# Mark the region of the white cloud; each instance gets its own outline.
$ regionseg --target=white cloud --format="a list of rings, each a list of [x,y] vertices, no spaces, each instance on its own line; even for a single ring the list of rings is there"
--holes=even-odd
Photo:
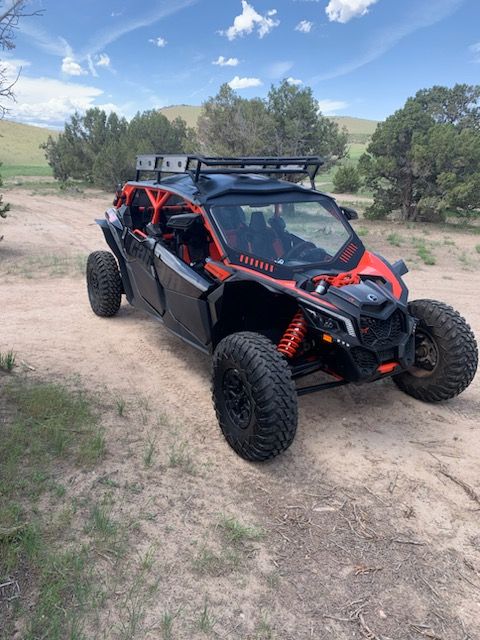
[[[480,42],[473,44],[469,47],[469,51],[473,54],[473,62],[478,63],[480,63]]]
[[[455,12],[464,2],[464,0],[436,0],[434,4],[428,2],[415,6],[414,10],[408,13],[403,22],[371,34],[372,44],[363,53],[359,53],[351,60],[342,64],[337,67],[311,78],[308,83],[313,84],[348,74],[362,67],[379,58],[395,46],[406,37],[420,29],[428,27],[439,22]]]
[[[85,47],[74,56],[71,48],[64,38],[52,35],[26,21],[22,21],[19,26],[19,30],[30,38],[32,44],[49,53],[63,57],[70,56],[81,62],[87,60],[88,57],[101,52],[110,44],[129,33],[143,27],[150,27],[160,20],[197,3],[200,0],[156,0],[155,9],[129,17],[121,21],[112,21],[112,24],[92,33],[90,40],[86,42]]]
[[[111,63],[110,57],[105,53],[101,53],[97,58],[94,64],[98,67],[102,67],[109,68]]]
[[[368,8],[379,0],[330,0],[325,10],[330,21],[345,23],[353,18],[362,16],[368,13]]]
[[[310,21],[304,20],[302,20],[296,25],[295,30],[300,32],[303,33],[310,33],[313,27],[314,23]]]
[[[111,61],[109,56],[105,53],[101,53],[93,58],[89,55],[87,58],[87,62],[88,66],[90,72],[93,77],[98,77],[98,74],[96,68],[97,67],[108,69],[113,72],[114,71],[111,66]]]
[[[72,81],[65,82],[53,78],[45,77],[33,78],[22,73],[15,85],[16,102],[11,105],[10,117],[23,122],[40,124],[44,126],[62,126],[65,120],[76,111],[83,111],[96,105],[107,110],[114,110],[121,113],[123,108],[109,103],[102,105],[96,103],[97,99],[104,94],[100,88],[85,85]],[[7,78],[15,79],[21,67],[28,66],[28,62],[10,59],[6,65],[3,61],[2,66],[7,67]]]
[[[332,114],[336,113],[341,110],[345,109],[349,104],[340,100],[335,100],[325,99],[323,100],[318,100],[319,109],[322,113],[327,114]]]
[[[63,73],[68,75],[75,76],[86,75],[87,73],[78,62],[77,62],[70,56],[65,56],[62,61],[61,69]]]
[[[161,37],[155,37],[157,38],[149,39],[149,42],[160,48],[162,48],[166,46],[167,45],[167,41],[165,38]]]
[[[238,65],[239,64],[239,60],[238,59],[234,57],[226,58],[223,56],[219,56],[218,59],[212,62],[213,65],[224,66],[229,66],[234,67]]]
[[[293,66],[293,62],[289,61],[282,61],[271,64],[268,68],[267,73],[269,78],[276,79],[283,78],[290,70]]]
[[[121,37],[142,27],[150,27],[160,20],[174,14],[183,9],[197,3],[200,0],[156,0],[154,9],[144,13],[136,13],[135,16],[125,16],[125,20],[117,21],[93,34],[90,40],[86,44],[84,49],[81,53],[84,57],[89,54],[92,55],[105,49],[107,45],[117,40]]]
[[[0,66],[7,79],[9,82],[13,81],[22,70],[32,64],[28,61],[22,59],[8,58],[0,61]]]
[[[28,36],[31,42],[47,53],[61,57],[72,56],[72,50],[68,43],[64,38],[48,34],[45,30],[31,22],[25,21],[20,21],[19,29],[24,35]]]
[[[279,25],[280,21],[274,17],[277,13],[276,9],[270,10],[263,16],[256,11],[253,6],[248,3],[247,0],[242,0],[242,13],[235,17],[233,24],[227,30],[219,32],[230,40],[233,40],[238,37],[250,34],[256,29],[259,36],[261,38],[268,34],[271,30]]]
[[[260,86],[263,84],[261,80],[257,78],[251,77],[242,77],[236,76],[227,84],[234,90],[243,89]]]
[[[292,85],[297,86],[299,86],[303,84],[303,82],[301,79],[295,78],[290,76],[290,77],[287,78],[287,82]]]

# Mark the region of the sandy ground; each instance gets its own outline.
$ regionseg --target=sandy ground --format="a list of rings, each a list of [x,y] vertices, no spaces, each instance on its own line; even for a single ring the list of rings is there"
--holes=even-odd
[[[137,522],[129,538],[132,558],[148,549],[154,550],[155,563],[152,571],[160,583],[154,598],[145,598],[139,638],[160,638],[163,613],[174,612],[172,638],[206,637],[196,623],[206,602],[214,620],[210,635],[221,638],[342,639],[358,638],[462,640],[480,638],[480,518],[479,440],[480,376],[462,396],[446,404],[426,405],[404,395],[389,381],[361,387],[350,386],[299,399],[299,429],[293,446],[282,456],[263,466],[246,463],[230,451],[218,428],[210,399],[210,360],[176,339],[154,320],[124,304],[118,316],[104,321],[90,311],[80,267],[82,255],[105,245],[93,218],[102,216],[111,199],[97,192],[79,199],[32,194],[18,189],[5,196],[14,207],[1,228],[5,237],[0,246],[0,351],[13,347],[18,358],[36,369],[30,375],[81,383],[97,397],[107,431],[108,456],[100,471],[69,475],[69,494],[101,497],[107,478],[115,515]],[[388,224],[359,223],[369,231],[364,243],[391,259],[410,257],[415,269],[405,277],[413,298],[432,297],[455,305],[480,336],[480,255],[474,250],[480,236],[459,231],[429,228],[426,235],[417,229],[394,228],[403,238],[401,248],[387,244]],[[126,608],[122,588],[111,592],[96,623],[94,637],[118,638]],[[262,528],[264,537],[246,542],[228,557],[228,546],[218,526],[221,513]],[[438,264],[422,267],[410,240],[415,235],[423,237],[434,249]],[[148,442],[155,447],[154,463],[148,468],[141,462]],[[125,418],[117,416],[116,398],[126,399]],[[172,464],[172,451],[180,451],[180,464]],[[111,572],[110,563],[105,561],[105,575]]]

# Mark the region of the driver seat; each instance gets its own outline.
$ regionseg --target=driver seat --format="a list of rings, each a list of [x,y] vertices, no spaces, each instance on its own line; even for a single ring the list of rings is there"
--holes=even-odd
[[[279,216],[273,216],[268,221],[270,226],[273,230],[277,239],[277,243],[280,242],[281,246],[281,255],[288,252],[292,247],[292,239],[290,233],[286,229],[286,223],[283,217]]]
[[[268,228],[264,213],[261,211],[252,211],[249,227],[249,236],[251,247],[251,252],[259,257],[272,259],[276,257],[276,253],[274,247],[274,235],[272,230]]]

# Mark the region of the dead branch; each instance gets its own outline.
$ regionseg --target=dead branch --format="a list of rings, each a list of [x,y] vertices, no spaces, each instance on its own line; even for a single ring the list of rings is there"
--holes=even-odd
[[[421,581],[427,586],[436,597],[440,598],[440,596],[439,594],[433,587],[425,578],[421,577]]]
[[[382,567],[372,567],[365,565],[361,564],[354,566],[354,575],[356,576],[361,575],[365,575],[371,573],[375,573],[382,570],[384,568]]]
[[[444,466],[439,466],[439,472],[443,475],[462,488],[467,495],[474,501],[480,506],[480,497],[471,486],[459,478],[450,473]]]
[[[28,4],[27,0],[14,0],[7,9],[0,13],[0,48],[8,50],[14,48],[14,30],[16,29],[21,18],[42,15],[43,11],[41,10],[33,11],[29,12],[25,11],[27,4]]]
[[[363,612],[361,610],[357,616],[360,626],[362,633],[367,640],[381,640],[381,638],[373,631],[370,628],[366,623],[363,616]]]
[[[19,585],[17,580],[12,580],[7,582],[0,584],[0,601],[5,601],[9,602],[19,598],[21,594]]]
[[[394,494],[393,493],[397,484],[398,476],[398,472],[397,472],[392,480],[389,484],[388,491],[389,489],[390,494]]]
[[[15,47],[14,38],[20,19],[24,17],[42,15],[42,10],[26,12],[27,0],[13,0],[10,5],[7,2],[8,9],[3,8],[0,14],[0,50],[10,50]],[[14,100],[13,88],[18,80],[20,74],[20,70],[14,80],[8,77],[6,68],[0,68],[0,98],[10,100]],[[0,103],[0,119],[8,112],[8,108]]]
[[[419,634],[432,640],[445,640],[442,637],[437,635],[432,629],[429,625],[411,624],[410,623],[410,627]]]
[[[428,543],[422,541],[412,540],[403,539],[399,538],[395,538],[391,539],[391,542],[401,544],[407,544],[419,546],[424,546]]]
[[[26,528],[27,524],[28,523],[24,523],[8,528],[4,528],[0,527],[0,539],[7,539],[11,538],[15,536]]]

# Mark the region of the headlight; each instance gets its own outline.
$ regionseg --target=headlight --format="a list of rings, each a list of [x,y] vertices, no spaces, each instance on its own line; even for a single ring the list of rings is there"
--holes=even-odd
[[[321,311],[317,308],[313,309],[305,306],[305,310],[315,325],[320,329],[327,331],[347,332],[351,337],[357,337],[353,323],[350,319],[330,311],[326,312],[323,310]]]

